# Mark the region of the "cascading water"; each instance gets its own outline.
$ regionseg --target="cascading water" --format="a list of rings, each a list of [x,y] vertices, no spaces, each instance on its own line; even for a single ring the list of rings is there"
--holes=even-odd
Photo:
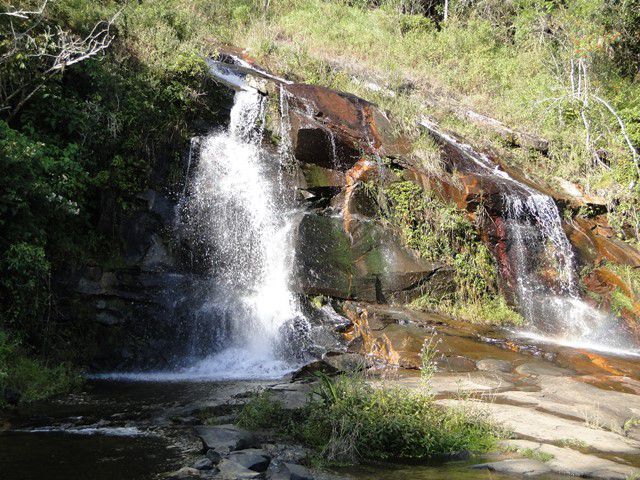
[[[496,165],[486,156],[438,129],[434,124],[425,120],[422,124],[435,135],[456,148],[459,153],[476,166],[475,175],[492,177],[501,188],[503,201],[503,217],[505,221],[509,264],[515,284],[516,294],[521,313],[529,323],[530,330],[515,332],[519,335],[543,342],[552,342],[565,345],[622,354],[638,354],[629,340],[630,336],[622,323],[615,318],[590,306],[580,298],[578,285],[575,276],[575,260],[572,247],[563,229],[560,213],[553,199],[516,180]]]
[[[260,147],[266,99],[255,90],[237,91],[228,131],[214,133],[202,140],[198,166],[193,178],[187,205],[187,218],[207,250],[211,281],[209,299],[203,310],[205,314],[214,312],[208,334],[216,336],[212,347],[222,351],[204,359],[188,371],[224,377],[275,377],[292,368],[286,360],[291,358],[283,341],[286,328],[304,321],[297,302],[288,285],[293,251],[290,242],[293,217],[287,213],[286,199],[282,198],[276,161],[276,171],[269,171],[269,159]]]
[[[191,145],[200,151],[189,155],[193,172],[181,203],[182,213],[179,228],[183,236],[189,239],[197,252],[206,281],[194,286],[205,300],[192,317],[196,318],[188,326],[190,349],[185,367],[169,372],[126,373],[106,376],[139,380],[239,379],[278,378],[295,368],[300,361],[309,327],[296,298],[289,288],[289,277],[293,264],[292,229],[297,218],[281,174],[284,153],[274,156],[261,149],[266,98],[255,90],[249,88],[236,92],[228,130],[214,132]]]
[[[507,227],[507,239],[510,245],[509,252],[510,263],[514,268],[518,301],[523,316],[530,321],[531,330],[518,332],[518,334],[539,341],[549,341],[563,345],[624,354],[634,354],[633,345],[627,340],[631,337],[622,323],[611,316],[589,305],[580,298],[578,285],[575,278],[575,261],[572,247],[563,230],[558,208],[552,198],[534,191],[527,187],[523,193],[504,193],[504,216]]]
[[[614,319],[592,307],[580,299],[578,286],[575,277],[575,261],[572,247],[564,232],[557,207],[550,197],[526,188],[524,192],[504,194],[504,216],[507,227],[507,238],[510,245],[509,256],[515,271],[516,291],[521,311],[526,319],[530,321],[532,330],[519,333],[540,340],[550,340],[564,344],[602,350],[622,350],[630,348],[625,335]]]

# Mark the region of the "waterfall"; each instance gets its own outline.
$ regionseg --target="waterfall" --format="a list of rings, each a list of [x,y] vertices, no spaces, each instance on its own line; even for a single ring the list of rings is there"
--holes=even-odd
[[[513,178],[486,156],[437,128],[433,123],[423,119],[422,124],[438,139],[456,149],[457,153],[472,163],[474,175],[491,177],[500,188],[503,204],[502,213],[505,223],[509,268],[515,281],[515,292],[520,312],[528,323],[527,330],[518,330],[515,334],[538,341],[623,354],[637,354],[629,340],[624,324],[612,315],[598,310],[580,299],[580,290],[575,273],[575,258],[572,246],[565,234],[559,209],[552,198]]]
[[[228,129],[213,132],[192,143],[189,161],[192,172],[180,206],[181,213],[178,227],[182,237],[188,239],[199,260],[198,265],[204,279],[194,283],[193,288],[200,303],[194,301],[186,327],[189,348],[181,367],[172,371],[114,374],[107,374],[108,378],[143,380],[191,380],[268,379],[279,378],[296,368],[303,361],[309,326],[289,285],[294,253],[292,235],[297,218],[291,194],[283,183],[282,174],[285,152],[275,155],[261,148],[265,111],[266,98],[252,88],[236,91]]]
[[[212,318],[197,335],[208,335],[213,341],[203,343],[214,350],[220,350],[190,367],[189,372],[224,378],[280,376],[291,368],[284,334],[288,327],[303,320],[296,298],[289,289],[289,276],[293,261],[293,249],[290,241],[294,219],[282,194],[277,163],[261,149],[266,98],[254,90],[236,92],[228,130],[211,134],[202,140],[197,168],[192,179],[191,192],[187,202],[187,218],[206,251],[210,282],[207,301],[203,309],[204,316]],[[194,345],[202,345],[201,338],[194,338]]]

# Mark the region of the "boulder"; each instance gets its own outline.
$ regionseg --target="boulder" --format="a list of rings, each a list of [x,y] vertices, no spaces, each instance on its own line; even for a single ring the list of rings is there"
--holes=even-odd
[[[297,285],[302,293],[373,302],[408,301],[424,293],[443,294],[453,288],[452,270],[436,263],[425,262],[402,246],[402,242],[392,233],[373,221],[360,219],[350,222],[349,234],[345,231],[343,219],[333,216],[308,213],[300,221],[296,237],[296,251]]]
[[[262,472],[266,471],[270,463],[271,459],[267,452],[261,449],[247,449],[230,452],[229,459],[239,464],[248,469],[258,472]]]
[[[323,359],[312,362],[302,367],[293,373],[293,380],[310,378],[314,378],[317,372],[327,375],[335,375],[341,373],[357,372],[367,368],[370,364],[364,356],[358,353],[328,352]]]
[[[213,449],[208,449],[206,452],[206,456],[211,462],[216,464],[220,461],[222,457],[220,453]]]
[[[386,115],[373,104],[353,95],[332,90],[318,85],[296,84],[283,85],[284,100],[288,105],[291,142],[296,157],[300,162],[316,164],[324,168],[343,170],[350,168],[361,156],[361,152],[385,156],[398,156],[408,151],[409,144],[407,140],[395,134]]]
[[[363,355],[352,353],[329,352],[324,358],[324,362],[340,372],[349,373],[360,371],[366,369],[368,365],[367,359]]]
[[[318,360],[309,363],[301,367],[292,374],[292,380],[296,381],[306,379],[312,379],[319,373],[327,375],[335,375],[339,373],[337,369],[323,360]]]
[[[224,458],[218,465],[219,474],[215,477],[224,480],[247,480],[261,477],[261,473],[251,470],[232,460]]]
[[[278,401],[284,409],[293,410],[303,408],[308,402],[313,387],[309,383],[293,382],[284,384],[276,385],[270,388],[270,391],[274,400]]]
[[[196,427],[196,433],[201,439],[205,452],[211,448],[222,455],[226,455],[233,451],[253,447],[256,442],[252,434],[234,425],[221,425],[217,426],[200,426]]]
[[[198,459],[195,463],[194,461],[193,467],[197,470],[201,470],[205,471],[212,470],[213,466],[213,464],[212,460],[206,457]]]
[[[273,473],[270,478],[273,480],[313,480],[316,478],[311,470],[301,465],[290,463],[284,463],[275,471]]]

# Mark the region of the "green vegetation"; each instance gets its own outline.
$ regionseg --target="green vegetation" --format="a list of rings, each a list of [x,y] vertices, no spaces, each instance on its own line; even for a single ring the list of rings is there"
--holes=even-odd
[[[457,453],[463,451],[485,452],[496,446],[501,430],[487,420],[483,412],[466,407],[462,408],[445,408],[435,404],[431,395],[424,391],[411,391],[403,388],[379,387],[370,386],[362,377],[343,376],[333,379],[322,377],[320,385],[301,411],[286,411],[266,393],[259,393],[247,403],[240,415],[240,425],[253,429],[276,428],[281,434],[302,442],[315,450],[319,458],[326,462],[352,463],[362,459],[416,459]]]
[[[528,448],[506,448],[505,451],[517,453],[518,455],[545,463],[550,461],[554,459],[554,455],[548,453],[542,452],[540,450]]]
[[[311,0],[274,1],[266,13],[247,25],[247,31],[237,32],[234,38],[251,49],[253,55],[280,73],[314,83],[320,83],[359,94],[392,111],[405,127],[413,127],[420,115],[429,114],[443,124],[467,134],[474,142],[495,147],[502,158],[551,183],[559,176],[578,183],[586,190],[606,197],[612,207],[610,219],[621,237],[634,242],[639,232],[639,172],[637,146],[640,141],[640,90],[637,81],[639,43],[636,33],[640,22],[638,1],[578,0],[567,2],[533,2],[529,0],[466,2],[452,2],[447,21],[442,21],[443,2],[431,2],[426,18],[417,3],[388,0],[355,2]],[[548,156],[517,147],[482,126],[473,126],[449,107],[459,101],[467,107],[494,117],[519,130],[540,135],[551,142]],[[367,84],[373,78],[383,89],[372,90]]]
[[[562,439],[558,442],[560,446],[565,447],[567,447],[576,449],[586,449],[588,448],[588,444],[584,441],[579,439],[573,438],[565,438],[567,439]]]
[[[272,393],[268,390],[263,390],[255,394],[243,407],[238,417],[237,425],[250,430],[257,430],[271,427],[275,425],[281,425],[284,420],[283,416],[285,412],[280,403],[276,401],[272,398]]]
[[[28,402],[38,400],[69,391],[78,386],[80,382],[80,377],[72,368],[64,364],[59,364],[53,367],[49,367],[40,361],[32,358],[26,354],[24,350],[18,342],[9,338],[5,333],[0,332],[0,391],[6,392],[4,396],[0,396],[0,408],[6,407],[8,403]]]
[[[517,452],[527,458],[534,459],[540,461],[544,463],[548,462],[554,459],[554,455],[536,450],[531,449],[526,449],[520,450]]]
[[[510,308],[500,294],[497,287],[497,267],[493,258],[487,247],[481,242],[476,229],[465,213],[444,201],[410,181],[391,183],[383,192],[388,202],[384,209],[384,214],[390,223],[400,230],[408,246],[416,251],[426,260],[444,263],[454,268],[455,292],[450,297],[438,298],[426,294],[413,303],[418,308],[433,309],[458,316],[470,321],[500,324],[522,322],[520,315]]]
[[[435,361],[438,351],[437,347],[440,342],[436,337],[434,333],[432,336],[425,338],[420,351],[420,368],[421,378],[424,382],[428,383],[437,371],[437,366]]]
[[[605,267],[620,277],[630,289],[632,294],[636,297],[640,297],[640,270],[628,265],[622,265],[606,262]]]
[[[179,160],[196,121],[215,123],[223,98],[205,74],[203,24],[195,25],[185,11],[177,11],[175,1],[141,2],[125,6],[115,1],[62,0],[47,2],[28,0],[18,3],[27,14],[5,15],[16,10],[15,2],[0,1],[0,164],[3,174],[0,184],[0,305],[0,334],[17,340],[23,347],[5,351],[8,368],[3,386],[17,391],[25,401],[63,390],[63,367],[44,368],[39,366],[74,359],[73,334],[59,318],[55,279],[62,272],[70,272],[86,261],[101,263],[121,255],[117,224],[141,201],[138,196],[152,181],[150,174],[155,166],[160,171],[180,168]],[[57,387],[49,388],[43,378],[48,375]],[[91,52],[91,45],[105,45],[104,49]],[[94,43],[82,43],[93,32]],[[92,53],[83,59],[81,53]]]
[[[611,311],[617,315],[619,315],[625,310],[633,313],[634,307],[633,300],[626,295],[618,286],[612,291],[610,300],[611,304]]]

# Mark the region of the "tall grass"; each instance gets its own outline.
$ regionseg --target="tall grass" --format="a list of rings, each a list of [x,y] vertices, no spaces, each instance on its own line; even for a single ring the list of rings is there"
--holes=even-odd
[[[251,54],[282,74],[311,83],[318,83],[350,91],[377,102],[394,113],[404,126],[411,126],[422,114],[429,114],[446,124],[454,117],[448,109],[430,105],[425,100],[435,97],[451,100],[497,118],[514,128],[543,136],[551,142],[549,156],[512,148],[484,128],[468,130],[472,141],[493,146],[503,159],[552,184],[560,177],[576,182],[586,190],[604,196],[614,208],[613,223],[624,238],[634,237],[623,226],[630,224],[640,231],[638,191],[629,187],[638,183],[631,155],[615,118],[601,107],[594,105],[588,109],[592,148],[585,148],[586,131],[580,115],[580,103],[568,93],[570,78],[568,67],[570,59],[579,56],[586,58],[589,65],[589,88],[610,100],[621,116],[633,141],[640,143],[640,86],[633,79],[620,75],[609,53],[614,49],[616,15],[601,0],[589,0],[550,5],[533,2],[484,2],[480,5],[455,9],[446,24],[439,25],[425,16],[403,14],[389,2],[377,2],[385,8],[372,8],[372,3],[313,0],[283,0],[272,4],[267,14],[255,17],[233,36],[234,42],[249,48]],[[392,92],[367,90],[366,83],[372,79]],[[594,149],[607,152],[606,166],[594,160]]]

